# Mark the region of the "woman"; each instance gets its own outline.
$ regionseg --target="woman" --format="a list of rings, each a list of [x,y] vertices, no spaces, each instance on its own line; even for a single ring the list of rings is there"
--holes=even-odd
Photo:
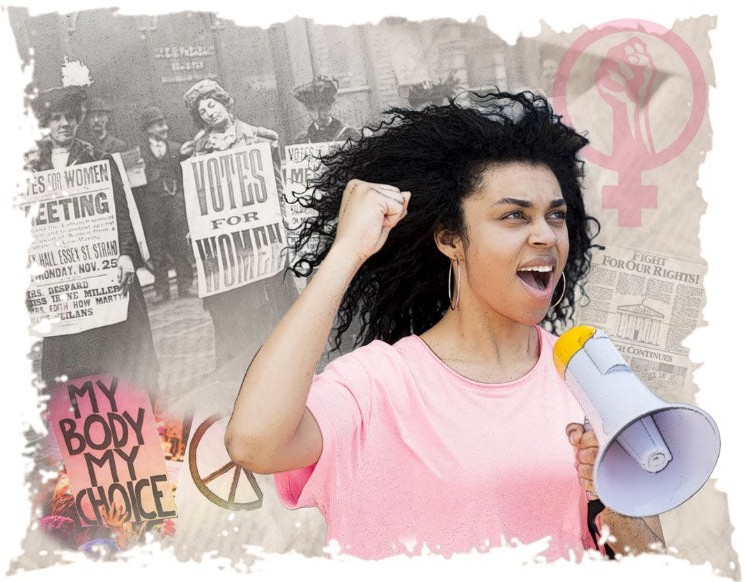
[[[232,112],[234,100],[219,84],[212,80],[206,79],[195,83],[184,95],[184,102],[200,130],[192,141],[188,141],[183,144],[181,150],[182,155],[188,156],[226,150],[231,148],[263,141],[271,142],[272,150],[278,152],[279,136],[275,131],[258,126],[253,126],[235,118]]]
[[[305,290],[265,343],[247,371],[225,436],[229,453],[237,463],[259,473],[274,473],[279,496],[288,507],[317,506],[326,518],[328,540],[337,539],[342,550],[368,559],[427,548],[446,555],[486,548],[515,538],[527,544],[551,535],[546,557],[555,558],[594,547],[587,524],[586,492],[593,491],[592,470],[597,451],[597,439],[579,423],[584,414],[556,372],[551,353],[556,337],[539,326],[563,324],[572,313],[577,288],[588,270],[592,220],[585,213],[580,187],[581,165],[576,154],[588,141],[560,122],[543,98],[502,93],[483,97],[478,109],[431,105],[420,111],[394,109],[378,130],[324,159],[326,169],[314,186],[327,194],[314,205],[319,215],[304,227],[298,245],[311,250],[304,254],[305,268],[320,266]],[[610,549],[641,551],[653,542],[663,543],[658,519],[629,519],[605,509],[599,517],[617,539]],[[360,313],[364,346],[334,361],[317,377],[312,372],[339,310],[337,335]]]
[[[204,298],[204,304],[212,316],[215,338],[215,352],[218,369],[240,358],[248,358],[239,362],[243,366],[258,349],[268,333],[297,296],[296,288],[291,280],[285,280],[283,273],[224,292]],[[248,124],[234,117],[232,110],[234,100],[217,82],[206,79],[198,82],[184,94],[184,103],[191,113],[197,126],[201,128],[193,140],[184,143],[181,149],[182,156],[202,155],[267,141],[271,144],[278,191],[281,197],[282,189],[278,134],[272,130]]]
[[[347,125],[334,116],[331,112],[336,100],[339,85],[338,80],[321,75],[317,75],[313,80],[294,89],[293,94],[295,98],[304,105],[312,121],[306,130],[295,137],[294,143],[316,143],[342,141],[349,139],[357,139],[361,136],[358,130]]]
[[[127,314],[125,321],[76,333],[43,338],[40,375],[50,387],[62,377],[70,379],[95,374],[120,374],[148,389],[153,399],[159,397],[158,380],[158,368],[149,319],[143,293],[134,270],[140,260],[122,182],[116,166],[109,156],[97,151],[88,143],[77,139],[76,135],[82,115],[82,107],[85,96],[80,87],[68,86],[42,91],[31,103],[41,127],[48,129],[48,136],[39,142],[38,149],[29,156],[28,167],[35,172],[55,169],[107,159],[111,170],[118,239],[119,255],[117,259],[119,283],[122,293],[129,295]]]

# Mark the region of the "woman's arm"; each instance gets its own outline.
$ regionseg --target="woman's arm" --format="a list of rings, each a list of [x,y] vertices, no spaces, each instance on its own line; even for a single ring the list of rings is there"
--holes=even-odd
[[[610,537],[609,544],[616,553],[633,555],[651,551],[665,551],[665,542],[659,516],[637,517],[630,517],[619,514],[609,508],[605,508],[599,515],[600,528],[603,524],[609,528]]]
[[[276,131],[260,126],[256,126],[256,135],[261,138],[266,139],[270,141],[276,142],[278,146],[279,139],[279,135]]]
[[[321,434],[314,419],[305,406],[315,369],[325,346],[344,294],[354,275],[366,259],[382,247],[390,230],[405,216],[410,194],[390,186],[351,180],[343,192],[336,237],[329,253],[308,285],[264,343],[246,372],[225,435],[225,443],[230,457],[238,464],[256,473],[270,473],[308,466],[318,461],[322,448]]]
[[[196,154],[196,147],[197,143],[200,139],[206,135],[206,131],[203,129],[197,133],[193,139],[185,142],[181,144],[179,152],[181,161],[189,158]]]
[[[658,516],[638,517],[630,517],[622,515],[606,507],[598,516],[599,524],[608,526],[611,538],[608,542],[610,546],[616,553],[629,554],[637,554],[650,551],[665,551],[665,543],[662,529]],[[583,425],[576,423],[571,423],[565,428],[570,442],[575,449],[576,467],[580,483],[583,489],[590,493],[594,493],[593,473],[598,451],[598,442],[593,430],[585,431]]]

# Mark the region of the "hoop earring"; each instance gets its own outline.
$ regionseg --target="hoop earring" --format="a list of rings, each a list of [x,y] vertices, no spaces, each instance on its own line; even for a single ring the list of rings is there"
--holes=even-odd
[[[549,307],[549,309],[552,309],[556,307],[563,299],[565,295],[567,285],[566,280],[565,273],[563,272],[562,271],[561,275],[563,283],[563,287],[562,292],[558,300]]]
[[[455,258],[456,266],[457,264],[456,287],[456,294],[454,304],[452,298],[452,272],[453,274],[452,262],[450,262],[449,272],[448,277],[448,295],[449,299],[450,309],[454,311],[458,307],[460,298],[461,269],[459,259]]]

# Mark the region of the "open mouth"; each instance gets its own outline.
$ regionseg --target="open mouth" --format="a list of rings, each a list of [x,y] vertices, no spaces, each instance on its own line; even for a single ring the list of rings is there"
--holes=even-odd
[[[544,291],[549,284],[551,279],[553,268],[549,266],[537,266],[535,267],[528,267],[518,270],[517,273],[518,277],[527,284],[527,285],[540,291]]]

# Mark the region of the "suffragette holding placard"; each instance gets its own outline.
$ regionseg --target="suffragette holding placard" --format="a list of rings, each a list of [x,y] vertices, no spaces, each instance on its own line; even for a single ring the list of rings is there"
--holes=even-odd
[[[158,368],[144,296],[135,272],[139,256],[121,178],[113,159],[75,137],[81,117],[84,94],[79,86],[65,86],[41,92],[32,100],[32,107],[42,127],[48,129],[48,136],[39,142],[39,148],[28,156],[28,168],[33,171],[28,192],[21,201],[33,212],[34,243],[31,248],[32,281],[26,299],[35,329],[42,337],[41,376],[48,386],[61,380],[96,374],[118,374],[139,384],[152,394],[157,392]]]
[[[214,80],[201,80],[184,94],[184,102],[200,129],[193,140],[183,144],[181,154],[190,158],[183,162],[185,198],[192,246],[196,259],[199,293],[212,318],[214,327],[216,364],[218,368],[238,358],[252,357],[265,337],[298,295],[291,279],[284,277],[286,236],[279,202],[282,186],[277,133],[269,129],[251,125],[235,118],[232,112],[233,98]]]

